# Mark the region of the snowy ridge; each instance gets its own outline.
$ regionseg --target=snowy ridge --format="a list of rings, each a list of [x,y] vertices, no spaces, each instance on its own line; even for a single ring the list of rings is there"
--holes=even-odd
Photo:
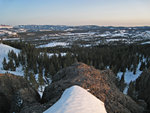
[[[60,99],[51,107],[44,112],[45,113],[106,113],[105,106],[104,108],[104,103],[87,91],[79,86],[75,85],[76,86],[73,86],[65,90]]]

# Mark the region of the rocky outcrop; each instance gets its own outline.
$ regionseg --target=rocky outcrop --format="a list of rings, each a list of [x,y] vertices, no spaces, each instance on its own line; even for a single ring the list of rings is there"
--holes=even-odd
[[[9,111],[8,110],[10,109],[10,105],[9,102],[7,98],[4,94],[0,92],[0,113],[8,113]]]
[[[16,113],[20,112],[20,110],[21,108],[30,104],[36,103],[40,101],[40,97],[36,90],[34,90],[31,86],[23,77],[17,76],[10,74],[0,74],[0,113],[10,113],[14,112]]]
[[[144,70],[142,74],[140,76],[136,81],[136,88],[135,88],[138,95],[137,98],[140,99],[145,100],[145,101],[147,104],[148,105],[147,108],[149,111],[150,113],[150,68],[145,70]]]
[[[43,104],[42,106],[40,103],[36,103],[32,104],[29,104],[21,109],[20,113],[43,113],[44,109],[45,111],[46,109]]]
[[[78,85],[82,87],[87,90],[98,98],[105,103],[105,106],[108,113],[141,113],[143,112],[143,108],[140,106],[129,97],[118,90],[114,83],[115,79],[115,77],[113,73],[109,70],[105,70],[101,71],[97,70],[91,66],[87,66],[86,64],[80,63],[76,63],[69,67],[61,70],[53,77],[53,81],[51,85],[47,87],[46,88],[43,95],[42,100],[43,103],[46,103],[47,108],[53,105],[60,97],[65,89],[69,87],[74,85]]]

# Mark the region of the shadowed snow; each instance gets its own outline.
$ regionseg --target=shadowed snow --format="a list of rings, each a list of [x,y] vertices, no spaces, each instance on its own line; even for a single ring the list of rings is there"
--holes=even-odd
[[[21,51],[17,49],[7,45],[0,43],[0,73],[4,73],[8,72],[16,75],[20,75],[23,76],[22,66],[21,66],[17,68],[16,67],[16,71],[9,71],[3,70],[3,64],[2,63],[5,56],[7,63],[8,61],[8,52],[12,50],[17,54]]]

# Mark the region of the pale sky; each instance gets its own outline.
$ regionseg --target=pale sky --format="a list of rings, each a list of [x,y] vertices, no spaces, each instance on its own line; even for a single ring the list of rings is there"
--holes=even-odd
[[[110,26],[150,26],[150,0],[0,0],[0,24],[18,25],[21,24],[25,25],[26,24],[40,24],[45,25],[43,24],[56,25],[89,25]]]

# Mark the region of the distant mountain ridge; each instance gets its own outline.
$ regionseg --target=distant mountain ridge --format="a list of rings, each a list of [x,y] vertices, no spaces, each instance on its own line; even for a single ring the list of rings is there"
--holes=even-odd
[[[62,30],[70,30],[68,29],[77,30],[91,30],[106,29],[110,29],[110,30],[114,29],[118,30],[117,29],[123,30],[121,29],[135,29],[142,30],[146,30],[150,29],[150,26],[133,27],[122,27],[108,26],[104,26],[90,25],[75,26],[60,25],[17,25],[19,26],[14,26],[14,28],[21,28],[31,30],[38,30],[36,31],[41,30],[57,30],[55,31],[59,30],[57,31]]]

